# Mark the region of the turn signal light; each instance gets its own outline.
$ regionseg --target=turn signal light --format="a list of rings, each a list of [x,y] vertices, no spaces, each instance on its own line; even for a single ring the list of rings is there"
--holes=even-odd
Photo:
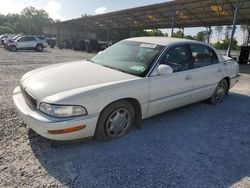
[[[87,125],[82,125],[78,126],[70,128],[63,129],[57,130],[49,130],[47,131],[51,134],[63,134],[77,131],[81,130],[87,127],[85,126]]]

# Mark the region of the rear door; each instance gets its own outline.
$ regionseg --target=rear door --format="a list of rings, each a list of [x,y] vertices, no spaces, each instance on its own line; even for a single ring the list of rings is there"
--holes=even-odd
[[[149,92],[149,100],[148,117],[177,107],[185,105],[189,103],[191,99],[192,91],[193,80],[192,57],[190,49],[187,45],[177,45],[179,46],[174,46],[168,50],[160,61],[160,64],[167,64],[173,68],[173,73],[168,75],[155,75],[149,77],[149,85],[150,83]]]
[[[193,88],[193,93],[191,102],[195,102],[206,99],[212,96],[213,93],[219,82],[222,78],[223,77],[222,70],[222,65],[223,64],[219,63],[218,58],[216,54],[213,49],[205,45],[199,44],[190,44],[190,46],[193,58],[194,66]]]
[[[27,49],[31,49],[35,48],[36,44],[36,38],[32,36],[28,37],[27,36],[26,43],[26,47]]]

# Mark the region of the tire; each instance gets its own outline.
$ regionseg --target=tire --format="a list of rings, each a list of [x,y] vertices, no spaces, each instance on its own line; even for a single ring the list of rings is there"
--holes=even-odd
[[[12,52],[16,52],[17,51],[17,47],[14,45],[11,46],[10,47],[9,45],[8,50]]]
[[[123,100],[124,101],[119,101],[112,103],[105,108],[101,113],[98,120],[96,129],[94,138],[98,140],[105,141],[115,139],[116,139],[127,134],[134,123],[135,119],[135,110],[133,106],[130,102]]]
[[[214,92],[212,96],[208,101],[210,104],[214,104],[221,103],[224,98],[226,95],[228,91],[228,84],[226,80],[224,79],[220,81]]]
[[[35,50],[38,52],[42,52],[44,48],[42,44],[37,44]]]

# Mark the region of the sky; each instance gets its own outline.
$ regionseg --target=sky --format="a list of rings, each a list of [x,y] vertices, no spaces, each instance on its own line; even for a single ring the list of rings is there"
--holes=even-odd
[[[51,18],[62,20],[62,21],[80,17],[81,15],[85,14],[89,14],[93,15],[98,14],[120,10],[130,8],[158,3],[169,1],[170,0],[138,0],[140,1],[132,0],[0,0],[0,13],[5,15],[9,13],[21,13],[22,9],[28,6],[33,6],[38,9],[45,9]],[[204,27],[202,28],[185,28],[185,35],[195,35],[197,32],[206,30]],[[239,28],[236,31],[236,37],[239,44],[242,44],[242,33]],[[212,37],[212,42],[216,42],[217,38],[215,30]],[[170,34],[170,29],[166,29],[162,31]],[[176,32],[179,29],[175,29]]]

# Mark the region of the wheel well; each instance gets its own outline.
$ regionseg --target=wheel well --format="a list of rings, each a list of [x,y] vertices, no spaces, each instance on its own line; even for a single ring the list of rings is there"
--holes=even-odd
[[[130,102],[133,106],[135,110],[135,119],[134,126],[139,127],[137,128],[141,128],[142,117],[141,106],[138,100],[134,98],[125,98],[121,99],[114,101],[111,103],[110,103],[106,106],[105,107],[101,112],[108,106],[113,103],[121,101],[126,101]]]

